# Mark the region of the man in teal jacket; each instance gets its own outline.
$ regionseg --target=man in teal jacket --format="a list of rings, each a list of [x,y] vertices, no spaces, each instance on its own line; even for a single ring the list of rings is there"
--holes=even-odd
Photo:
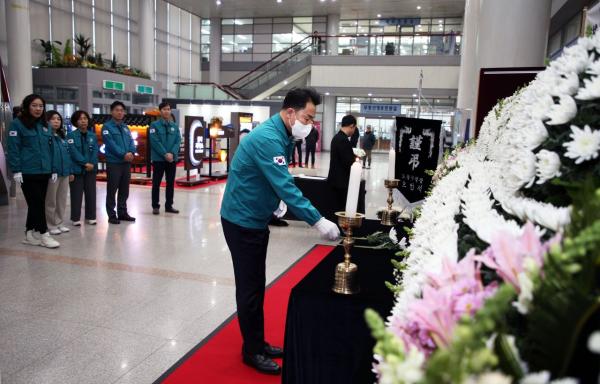
[[[280,374],[280,366],[271,358],[283,356],[282,348],[270,346],[264,339],[264,323],[263,306],[265,287],[265,265],[269,235],[268,223],[282,200],[295,215],[315,228],[327,239],[336,240],[340,234],[337,225],[321,216],[295,185],[287,165],[288,156],[295,140],[305,138],[311,130],[320,96],[311,88],[293,88],[285,97],[281,111],[249,133],[240,143],[232,162],[221,209],[223,231],[232,256],[236,286],[236,299],[238,318],[243,339],[242,356],[245,363],[264,373]]]
[[[180,212],[173,207],[174,187],[176,171],[176,166],[178,159],[181,140],[181,136],[179,128],[175,122],[171,120],[171,108],[170,104],[166,102],[162,102],[159,107],[161,118],[150,125],[149,133],[151,148],[151,158],[153,166],[152,191],[152,202],[153,214],[159,214],[160,208],[159,198],[160,186],[164,174],[166,174],[166,191],[165,212],[178,213]]]
[[[106,210],[109,217],[109,223],[114,224],[118,224],[122,221],[129,221],[134,222],[135,218],[129,215],[127,209],[127,201],[129,193],[129,185],[131,176],[130,165],[134,158],[136,150],[131,133],[127,126],[123,121],[126,112],[124,103],[115,100],[110,107],[112,118],[103,125],[102,130],[102,136],[105,147],[105,153],[107,165],[107,183]],[[118,193],[116,206],[118,211],[115,214],[115,193]]]

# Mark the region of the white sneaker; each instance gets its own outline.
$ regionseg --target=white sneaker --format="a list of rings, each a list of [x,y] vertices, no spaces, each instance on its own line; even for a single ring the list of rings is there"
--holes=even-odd
[[[52,228],[54,229],[50,229],[49,232],[52,235],[59,235],[63,232],[58,228]]]
[[[47,232],[41,235],[41,243],[40,245],[47,248],[56,248],[60,246],[60,243],[51,237],[49,232]]]
[[[81,221],[75,221],[71,224],[73,224],[73,226],[81,226]]]
[[[68,232],[71,230],[67,227],[63,226],[59,226],[58,229],[63,233]]]
[[[39,246],[41,243],[40,239],[36,238],[34,235],[34,231],[32,230],[28,230],[27,232],[26,230],[26,235],[25,239],[21,242],[24,244]]]
[[[94,219],[92,220],[87,220],[87,224],[92,225],[96,225],[97,223],[98,222]]]

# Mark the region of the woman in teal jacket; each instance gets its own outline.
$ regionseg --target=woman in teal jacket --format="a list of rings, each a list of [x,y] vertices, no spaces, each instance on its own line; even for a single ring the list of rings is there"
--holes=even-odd
[[[92,225],[96,225],[96,176],[98,161],[98,143],[96,135],[88,128],[91,123],[91,119],[88,113],[82,110],[77,110],[71,117],[71,123],[76,129],[68,134],[67,141],[70,148],[71,158],[73,162],[73,169],[74,179],[70,184],[71,208],[71,219],[74,226],[81,226],[81,205],[85,194],[85,218],[88,224]]]
[[[56,182],[49,181],[45,204],[46,219],[49,229],[51,235],[58,235],[65,232],[69,232],[69,228],[64,225],[64,219],[66,207],[69,183],[73,179],[72,172],[72,164],[66,137],[66,131],[63,125],[63,121],[62,117],[57,111],[51,110],[46,113],[46,119],[49,126],[53,133],[53,143],[52,147],[53,151],[54,167],[53,172],[57,173],[58,177]]]
[[[45,201],[49,179],[56,181],[58,176],[53,171],[52,133],[47,127],[45,121],[45,101],[40,95],[32,94],[24,98],[19,116],[10,123],[8,141],[8,161],[15,182],[20,184],[28,207],[26,226],[26,234],[23,243],[31,245],[39,245],[50,248],[57,248],[60,244],[51,237],[47,227],[45,212]]]

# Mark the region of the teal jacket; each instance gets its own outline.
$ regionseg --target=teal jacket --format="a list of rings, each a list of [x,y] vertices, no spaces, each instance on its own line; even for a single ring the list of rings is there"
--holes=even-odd
[[[90,163],[94,165],[94,172],[97,171],[98,157],[98,144],[96,135],[90,131],[84,136],[79,129],[68,133],[67,140],[69,146],[72,163],[72,173],[77,175],[85,173],[85,164]]]
[[[53,137],[53,143],[52,147],[53,151],[53,173],[56,173],[60,177],[68,176],[72,174],[72,164],[70,152],[67,140],[62,138],[54,133]]]
[[[240,143],[233,158],[221,206],[221,216],[228,221],[245,228],[256,229],[265,229],[280,201],[283,200],[294,215],[312,226],[322,217],[319,213],[295,185],[292,176],[288,171],[287,158],[293,142],[288,133],[280,116],[276,114],[249,133]]]
[[[10,125],[8,135],[8,163],[12,172],[16,173],[20,172],[24,174],[49,174],[53,173],[53,151],[52,149],[53,141],[51,129],[44,126],[38,122],[35,127],[31,129],[26,128],[19,118],[15,118]]]
[[[106,163],[126,163],[124,156],[129,152],[133,153],[135,156],[136,148],[130,131],[126,124],[122,123],[118,124],[112,119],[103,124],[102,130],[102,137],[105,148]]]
[[[151,146],[151,161],[164,162],[166,153],[173,153],[174,161],[177,162],[180,148],[181,138],[180,130],[176,123],[162,119],[159,119],[151,124],[149,131],[149,134]]]

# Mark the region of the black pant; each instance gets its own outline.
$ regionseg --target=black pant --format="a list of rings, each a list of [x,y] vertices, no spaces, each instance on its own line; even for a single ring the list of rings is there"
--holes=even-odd
[[[249,354],[262,353],[265,345],[264,334],[264,313],[263,309],[265,290],[265,266],[270,229],[266,228],[261,230],[245,228],[232,223],[222,218],[222,225],[226,241],[232,256],[235,278],[237,311],[243,342],[243,350]]]
[[[309,159],[309,154],[311,157],[311,165],[314,166],[315,162],[315,156],[316,148],[316,144],[307,144],[306,147],[306,154],[305,163],[308,167]]]
[[[32,230],[37,231],[42,234],[48,231],[45,213],[45,202],[50,174],[24,174],[21,186],[28,207],[26,223],[26,230]]]
[[[131,176],[130,167],[130,163],[107,163],[107,185],[106,206],[106,210],[109,217],[116,217],[115,212],[115,193],[118,193],[116,206],[118,215],[123,216],[127,215],[127,201],[129,193],[129,185]]]
[[[73,221],[80,221],[81,217],[81,207],[84,194],[85,196],[85,220],[96,220],[96,172],[94,171],[88,172],[84,170],[84,174],[76,175],[73,181],[70,184],[71,219]]]
[[[176,162],[154,161],[153,163],[152,192],[152,208],[160,208],[159,198],[160,190],[160,185],[164,174],[166,174],[166,195],[165,208],[173,208],[174,186],[176,171]]]
[[[300,141],[296,141],[298,142],[295,142],[294,148],[292,152],[292,161],[295,165],[296,161],[295,159],[296,157],[296,150],[298,153],[298,162],[301,167],[302,165],[302,142]]]

